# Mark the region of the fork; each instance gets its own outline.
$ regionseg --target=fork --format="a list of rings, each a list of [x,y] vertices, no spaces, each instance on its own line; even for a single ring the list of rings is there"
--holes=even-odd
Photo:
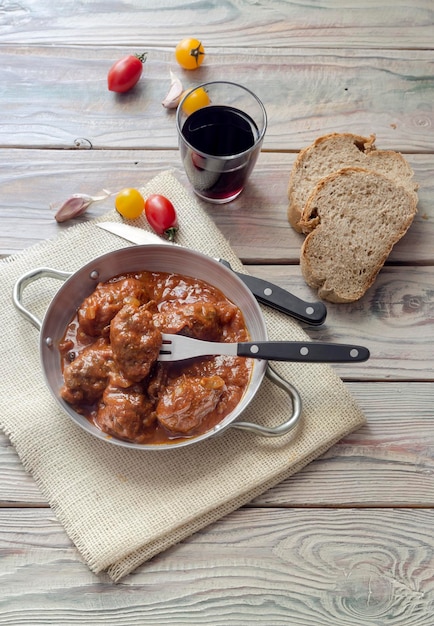
[[[157,360],[165,362],[183,360],[202,356],[221,355],[238,356],[278,361],[307,362],[357,362],[366,361],[370,355],[369,350],[365,347],[355,345],[328,343],[324,342],[274,341],[247,342],[231,343],[205,341],[191,338],[181,335],[162,333],[163,343]]]

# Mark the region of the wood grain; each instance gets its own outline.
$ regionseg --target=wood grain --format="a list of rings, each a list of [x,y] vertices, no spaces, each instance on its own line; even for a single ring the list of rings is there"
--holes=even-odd
[[[356,5],[343,0],[287,3],[276,0],[226,0],[222,2],[206,1],[189,3],[169,0],[157,4],[135,0],[121,0],[113,4],[104,4],[84,2],[77,4],[58,4],[45,0],[38,2],[22,0],[18,3],[6,3],[1,15],[2,28],[0,42],[23,45],[51,44],[58,47],[66,44],[112,46],[114,41],[131,49],[144,46],[175,46],[178,41],[193,29],[208,47],[222,46],[236,49],[273,46],[277,48],[324,46],[337,48],[357,46],[368,48],[394,48],[398,45],[404,49],[432,47],[433,6],[430,0],[414,0],[411,5],[398,4],[393,0],[383,0],[373,5],[370,0],[359,0]]]
[[[351,342],[366,345],[371,351],[371,358],[366,363],[338,365],[333,366],[340,376],[348,380],[412,380],[433,381],[434,367],[434,302],[433,297],[434,271],[433,267],[383,267],[373,286],[360,301],[349,304],[327,304],[328,315],[324,326],[306,328],[311,338],[320,341]],[[251,273],[270,280],[308,301],[315,300],[315,292],[307,289],[298,267],[270,266],[248,266]]]
[[[49,205],[61,203],[74,193],[98,194],[104,187],[114,192],[129,186],[136,187],[144,184],[161,171],[171,169],[180,182],[190,189],[177,151],[113,150],[106,151],[86,150],[66,151],[48,150],[0,149],[0,159],[2,163],[0,170],[0,214],[2,226],[0,230],[0,257],[12,254],[45,239],[54,237],[72,224],[99,216],[113,209],[112,199],[91,206],[88,212],[78,219],[58,225]],[[298,264],[303,237],[292,230],[287,221],[287,189],[291,168],[295,158],[294,154],[262,152],[248,185],[239,199],[229,205],[215,206],[198,200],[199,204],[208,212],[227,238],[240,258],[247,264],[264,263]],[[406,237],[396,245],[389,258],[390,263],[424,264],[433,263],[434,207],[433,155],[411,155],[407,157],[415,172],[415,179],[419,184],[419,211]]]
[[[353,506],[364,507],[390,506],[399,507],[434,507],[434,441],[432,429],[434,386],[430,383],[348,383],[348,387],[366,416],[367,424],[356,432],[344,438],[324,455],[305,468],[299,473],[258,498],[253,504],[267,506],[292,506],[343,507]]]
[[[83,138],[96,149],[129,148],[177,148],[177,138],[174,113],[169,112],[160,105],[169,87],[169,73],[171,69],[180,75],[186,88],[208,81],[225,79],[247,85],[263,100],[268,116],[268,127],[264,142],[264,150],[298,150],[321,134],[351,130],[362,135],[376,133],[381,147],[398,149],[405,152],[433,152],[430,130],[434,125],[432,102],[434,86],[434,63],[430,52],[421,50],[385,51],[348,49],[340,51],[325,49],[255,49],[247,51],[219,48],[212,52],[209,62],[194,72],[180,71],[173,62],[173,51],[159,48],[150,50],[141,81],[127,94],[115,94],[107,90],[106,80],[108,69],[123,52],[117,48],[47,47],[0,47],[0,67],[6,67],[0,98],[0,138],[1,146],[74,149],[77,139]]]
[[[434,439],[432,428],[434,397],[434,276],[433,45],[434,6],[431,0],[416,0],[407,6],[394,0],[287,2],[279,0],[205,0],[186,3],[179,0],[55,3],[47,0],[0,3],[0,258],[5,258],[69,228],[73,222],[58,226],[49,207],[76,192],[95,194],[104,188],[138,187],[162,170],[172,169],[179,180],[188,186],[178,156],[174,117],[160,106],[169,84],[169,69],[178,72],[186,86],[223,78],[247,84],[264,100],[270,119],[265,144],[250,183],[238,200],[224,207],[202,204],[252,273],[275,282],[308,301],[317,298],[302,279],[297,262],[303,237],[289,228],[286,218],[288,176],[297,152],[320,135],[335,130],[377,135],[377,147],[402,151],[414,169],[419,188],[419,212],[406,237],[396,245],[374,287],[354,305],[329,305],[325,327],[306,329],[313,339],[360,342],[371,348],[371,360],[356,367],[335,366],[366,415],[368,422],[300,472],[239,510],[150,561],[117,585],[89,571],[5,436],[0,434],[0,626],[95,624],[119,626],[173,624],[300,626],[432,626],[434,611],[433,587]],[[106,89],[106,74],[114,59],[147,49],[149,55],[140,84],[129,93],[119,97]],[[201,69],[193,73],[180,71],[172,55],[177,41],[190,34],[201,38],[208,54]],[[112,199],[94,206],[77,221],[85,221],[112,209]]]
[[[433,510],[364,510],[270,509],[265,516],[263,509],[241,509],[141,567],[129,578],[115,587],[103,576],[93,576],[79,560],[61,528],[46,510],[9,510],[0,511],[1,542],[3,579],[0,603],[0,625],[77,623],[116,624],[210,624],[214,626],[254,624],[312,626],[333,626],[344,623],[350,626],[374,626],[385,623],[409,626],[431,626],[434,597],[434,584],[431,572],[434,565]]]

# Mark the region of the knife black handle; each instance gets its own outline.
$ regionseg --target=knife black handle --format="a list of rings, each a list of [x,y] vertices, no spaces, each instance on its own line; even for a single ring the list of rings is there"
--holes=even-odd
[[[365,361],[369,358],[370,354],[369,350],[365,347],[354,345],[317,342],[271,341],[264,342],[244,342],[238,343],[237,352],[238,356],[257,358],[268,360],[280,361],[329,363],[350,362],[360,362]]]
[[[274,284],[262,279],[246,274],[235,272],[239,277],[249,288],[255,296],[258,301],[291,316],[296,319],[311,325],[317,326],[323,324],[327,315],[327,310],[325,305],[321,302],[316,302],[310,303],[302,300],[286,290]],[[230,266],[227,262],[221,260],[225,265]]]

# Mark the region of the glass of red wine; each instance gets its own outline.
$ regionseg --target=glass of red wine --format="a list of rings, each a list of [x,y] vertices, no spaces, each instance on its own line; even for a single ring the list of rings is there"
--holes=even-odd
[[[176,119],[181,157],[187,175],[195,193],[206,201],[220,204],[229,202],[237,198],[242,191],[258,157],[266,130],[267,118],[264,106],[255,94],[245,87],[231,82],[216,81],[200,85],[186,93],[178,105]]]

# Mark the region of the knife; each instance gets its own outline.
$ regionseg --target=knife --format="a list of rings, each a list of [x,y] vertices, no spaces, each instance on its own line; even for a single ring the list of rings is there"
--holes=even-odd
[[[316,326],[320,325],[326,320],[327,310],[322,302],[307,303],[281,287],[262,279],[233,270],[228,262],[222,259],[216,259],[233,271],[252,292],[258,301],[291,316],[299,321]],[[131,243],[140,245],[153,243],[175,245],[154,234],[141,228],[124,223],[116,222],[95,222],[96,226],[118,236]]]

